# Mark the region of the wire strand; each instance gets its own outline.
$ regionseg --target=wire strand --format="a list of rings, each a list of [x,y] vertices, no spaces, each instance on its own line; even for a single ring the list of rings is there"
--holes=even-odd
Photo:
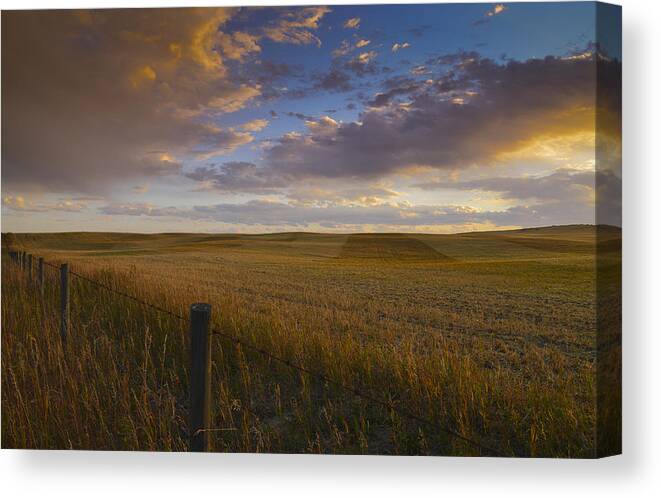
[[[322,373],[316,372],[291,362],[257,346],[251,344],[237,337],[222,332],[216,329],[212,329],[212,335],[217,335],[236,343],[246,348],[276,361],[293,369],[324,381],[373,403],[378,404],[387,408],[398,414],[437,429],[449,435],[467,443],[476,448],[493,454],[497,456],[504,456],[500,451],[482,444],[446,427],[440,426],[436,423],[407,410],[396,408],[392,402],[380,399],[334,380]]]
[[[96,281],[79,273],[69,270],[70,274],[80,279],[93,284],[106,290],[134,301],[142,305],[156,310],[162,313],[167,314],[181,321],[188,321],[188,319],[178,314],[171,311],[152,304],[139,298],[113,288],[105,284]]]
[[[496,456],[506,456],[497,450],[471,439],[452,429],[442,426],[431,420],[418,415],[408,410],[395,407],[392,401],[381,399],[335,380],[322,373],[311,370],[301,366],[230,334],[225,333],[217,329],[212,329],[211,334],[222,337],[282,364],[292,369],[323,381],[362,398],[369,402],[383,406],[404,417],[411,419],[445,433],[476,448]],[[187,318],[171,311],[152,304],[139,298],[113,288],[69,269],[71,275],[116,294],[132,300],[142,305],[166,314],[183,321],[188,322]],[[53,268],[59,268],[58,266],[44,260],[44,264]],[[205,429],[205,431],[228,430],[226,429]]]

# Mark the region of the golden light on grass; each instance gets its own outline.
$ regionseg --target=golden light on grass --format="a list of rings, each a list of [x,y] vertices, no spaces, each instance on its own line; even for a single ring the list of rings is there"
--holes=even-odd
[[[593,227],[561,227],[546,230],[455,235],[329,235],[296,233],[255,236],[89,234],[15,235],[12,242],[52,261],[68,261],[77,272],[183,315],[193,301],[212,303],[215,327],[354,388],[384,398],[509,455],[580,457],[595,455],[595,279]],[[3,260],[2,326],[2,447],[185,451],[186,447],[188,332],[184,324],[85,283],[72,279],[72,332],[68,351],[62,349],[58,332],[56,276],[50,275],[43,301],[21,271]],[[439,431],[430,429],[217,338],[213,346],[213,427],[234,429],[213,434],[212,449],[218,451],[477,455],[479,451]],[[607,236],[617,240],[619,230]]]

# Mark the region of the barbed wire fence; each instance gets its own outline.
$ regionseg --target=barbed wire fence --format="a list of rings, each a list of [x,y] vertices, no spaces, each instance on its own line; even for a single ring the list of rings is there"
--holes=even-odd
[[[211,327],[211,305],[207,303],[195,303],[190,306],[189,318],[174,312],[72,270],[68,263],[55,264],[23,251],[8,251],[11,263],[25,271],[32,281],[36,276],[37,289],[44,295],[45,266],[58,271],[60,283],[60,302],[59,311],[61,340],[66,343],[71,324],[70,309],[69,280],[71,276],[98,288],[130,300],[144,307],[169,316],[189,326],[191,357],[189,368],[190,376],[189,451],[200,452],[209,451],[209,433],[230,431],[234,428],[211,428],[211,339],[216,336],[304,375],[358,397],[367,402],[387,409],[391,412],[460,441],[480,451],[481,455],[506,457],[501,451],[468,437],[453,429],[396,405],[391,398],[385,399],[347,385],[330,377],[325,373],[307,368],[260,347],[238,336]],[[33,271],[37,261],[37,272]]]

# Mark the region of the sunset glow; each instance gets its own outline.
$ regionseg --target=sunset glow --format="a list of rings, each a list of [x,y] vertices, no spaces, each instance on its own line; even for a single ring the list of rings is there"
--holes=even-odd
[[[501,4],[354,6],[271,8],[212,8],[13,12],[3,14],[2,222],[4,231],[115,230],[149,232],[176,231],[246,232],[306,231],[351,232],[367,231],[446,232],[595,222],[595,68],[597,59],[619,66],[619,43],[596,45],[593,3]],[[612,159],[600,182],[619,188],[619,129],[606,125],[602,131]],[[600,118],[619,122],[618,103],[606,103]]]

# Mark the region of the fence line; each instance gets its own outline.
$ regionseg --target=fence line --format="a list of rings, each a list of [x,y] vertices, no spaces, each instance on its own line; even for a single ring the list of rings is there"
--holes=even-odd
[[[326,382],[375,404],[385,407],[400,415],[440,430],[449,435],[465,442],[478,449],[492,453],[498,456],[504,456],[499,451],[472,440],[453,430],[442,426],[430,420],[417,415],[409,411],[396,407],[392,401],[380,399],[359,390],[343,384],[321,373],[310,370],[249,343],[235,336],[213,329],[212,334],[220,336],[236,343],[247,349],[251,350],[287,366],[293,369]]]
[[[433,428],[464,442],[481,451],[501,457],[505,456],[502,452],[465,436],[458,432],[407,410],[395,406],[392,400],[381,399],[335,380],[320,372],[314,371],[299,365],[235,336],[216,329],[210,329],[211,315],[211,305],[204,303],[191,304],[190,318],[186,318],[181,315],[153,304],[71,270],[68,264],[55,265],[39,257],[39,265],[45,265],[61,271],[61,332],[64,343],[69,325],[69,303],[68,292],[69,288],[68,275],[72,275],[84,281],[182,321],[190,323],[191,341],[191,390],[192,411],[189,432],[191,440],[191,451],[208,451],[208,432],[235,430],[231,428],[209,428],[210,414],[210,336],[218,336],[288,367],[353,394],[371,403],[382,406],[401,416]],[[32,278],[32,255],[25,252],[9,251],[10,260],[25,270],[29,263],[28,275]],[[43,291],[43,272],[39,272],[40,286]]]

